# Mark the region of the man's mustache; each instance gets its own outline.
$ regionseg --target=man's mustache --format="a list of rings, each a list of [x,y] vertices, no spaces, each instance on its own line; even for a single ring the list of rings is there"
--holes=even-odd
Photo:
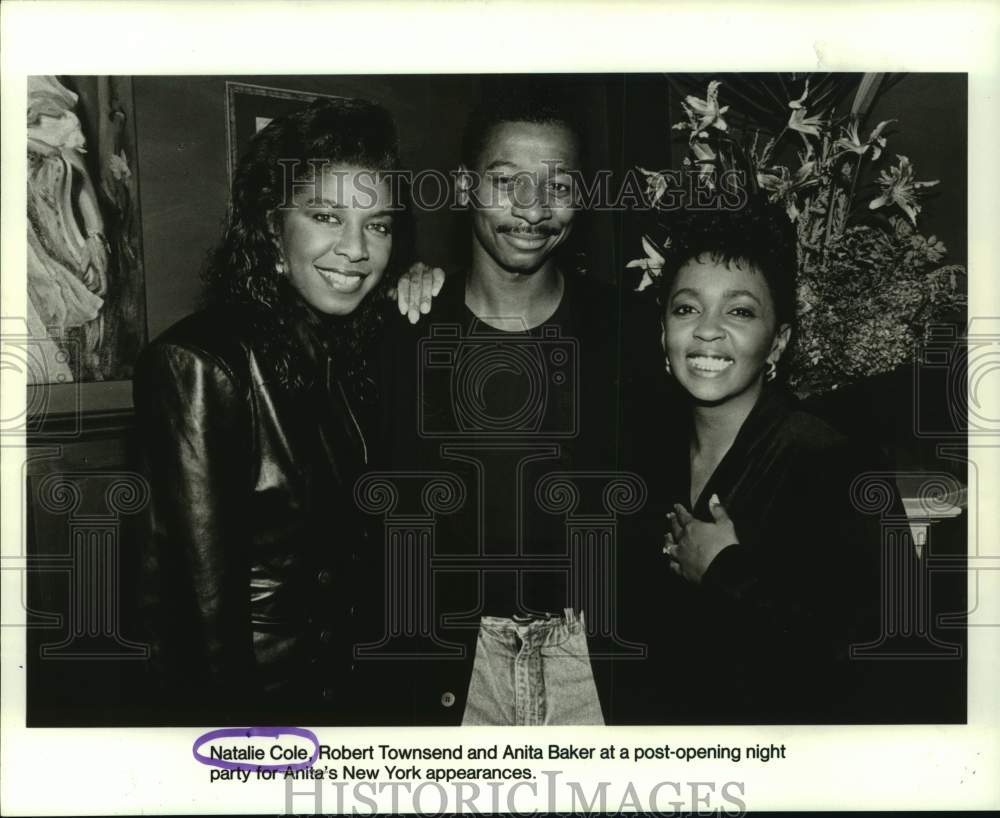
[[[499,225],[496,229],[496,233],[529,236],[552,236],[557,235],[561,232],[560,228],[550,225],[525,226],[509,225]]]

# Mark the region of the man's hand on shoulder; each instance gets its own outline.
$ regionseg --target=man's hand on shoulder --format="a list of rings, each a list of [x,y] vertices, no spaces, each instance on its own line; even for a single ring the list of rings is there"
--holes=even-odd
[[[441,268],[431,267],[418,260],[412,264],[408,271],[401,275],[396,287],[389,290],[388,297],[396,301],[400,314],[407,317],[411,324],[416,324],[421,316],[430,313],[432,299],[438,295],[444,283],[445,273]]]

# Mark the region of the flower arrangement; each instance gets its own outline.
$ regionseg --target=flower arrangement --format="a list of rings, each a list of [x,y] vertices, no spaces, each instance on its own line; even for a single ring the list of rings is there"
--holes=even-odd
[[[797,229],[799,337],[788,384],[801,396],[828,391],[873,375],[889,372],[911,361],[930,324],[943,321],[965,308],[962,266],[943,264],[948,249],[934,235],[926,236],[917,228],[921,194],[940,181],[917,181],[909,158],[899,155],[890,163],[886,154],[888,128],[895,120],[880,121],[864,138],[856,116],[834,121],[828,113],[811,113],[809,82],[806,78],[800,96],[787,102],[787,120],[777,135],[765,141],[750,121],[739,135],[727,120],[731,106],[720,104],[721,81],[710,81],[704,98],[687,94],[682,105],[687,119],[672,126],[688,133],[688,154],[683,161],[705,187],[714,187],[721,168],[740,168],[749,175],[750,192],[782,206]],[[646,235],[642,242],[645,256],[626,265],[643,271],[640,290],[657,281],[671,240]],[[648,198],[656,208],[666,188],[664,174],[639,168],[646,178]],[[788,155],[799,141],[796,169],[776,159],[779,150]],[[876,170],[877,193],[870,195],[858,181]]]

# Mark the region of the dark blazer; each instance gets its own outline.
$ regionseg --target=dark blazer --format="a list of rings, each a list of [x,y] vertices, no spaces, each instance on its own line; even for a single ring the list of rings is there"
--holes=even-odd
[[[214,723],[313,723],[378,722],[378,712],[363,705],[371,685],[357,682],[351,647],[358,639],[371,584],[361,579],[371,533],[352,502],[353,483],[365,467],[367,442],[357,410],[322,347],[305,322],[292,328],[307,382],[302,388],[286,388],[277,376],[259,312],[248,307],[211,308],[180,321],[142,352],[135,372],[134,394],[142,461],[152,489],[151,532],[144,549],[143,599],[165,720]]]
[[[696,586],[672,574],[661,550],[665,521],[650,536],[631,568],[630,579],[646,600],[663,600],[635,613],[647,624],[653,672],[646,672],[649,700],[658,702],[659,720],[669,723],[838,723],[892,720],[891,662],[850,659],[850,647],[877,640],[880,634],[880,596],[882,589],[882,534],[878,515],[864,513],[851,484],[876,465],[873,452],[862,450],[818,418],[800,410],[793,397],[769,385],[745,421],[734,442],[691,509],[694,516],[710,523],[709,498],[716,493],[735,524],[739,543],[722,550]],[[689,437],[681,427],[664,470],[668,479],[660,502],[663,515],[674,501],[690,508]],[[642,715],[622,713],[621,721],[643,721]]]

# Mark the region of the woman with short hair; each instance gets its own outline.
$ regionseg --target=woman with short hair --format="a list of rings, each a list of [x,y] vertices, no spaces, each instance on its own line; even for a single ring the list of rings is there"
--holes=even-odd
[[[882,543],[879,519],[858,509],[851,489],[871,466],[872,457],[817,417],[802,410],[782,384],[795,324],[796,264],[794,227],[779,208],[755,201],[742,210],[692,213],[675,220],[659,285],[666,368],[690,408],[685,428],[668,436],[674,453],[664,468],[668,524],[656,583],[669,615],[655,619],[662,628],[660,689],[667,721],[763,723],[888,720],[885,676],[862,654],[879,639]]]

